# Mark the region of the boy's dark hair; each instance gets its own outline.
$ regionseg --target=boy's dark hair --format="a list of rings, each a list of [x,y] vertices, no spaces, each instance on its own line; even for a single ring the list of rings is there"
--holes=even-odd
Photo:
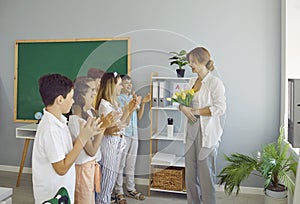
[[[128,75],[121,75],[121,79],[124,80],[131,80],[131,77]]]
[[[49,74],[41,77],[38,82],[39,82],[39,91],[43,102],[45,106],[53,105],[54,102],[56,98],[60,95],[62,95],[65,99],[67,95],[73,88],[73,82],[68,78],[62,75],[58,74]]]

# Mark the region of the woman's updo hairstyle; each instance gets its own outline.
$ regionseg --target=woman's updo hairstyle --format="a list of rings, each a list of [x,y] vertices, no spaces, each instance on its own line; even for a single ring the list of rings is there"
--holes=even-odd
[[[197,62],[206,66],[206,67],[209,71],[213,71],[215,69],[214,65],[214,61],[210,59],[211,57],[209,52],[206,48],[202,47],[196,47],[187,54],[187,59],[189,62],[189,57],[192,56]]]

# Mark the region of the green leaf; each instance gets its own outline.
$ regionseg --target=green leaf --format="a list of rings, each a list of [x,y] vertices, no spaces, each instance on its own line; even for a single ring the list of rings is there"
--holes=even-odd
[[[257,171],[262,175],[265,180],[264,187],[266,188],[272,183],[275,187],[280,183],[284,184],[287,188],[293,192],[295,186],[293,178],[296,174],[297,164],[298,164],[289,153],[289,145],[283,142],[283,128],[280,129],[280,134],[276,142],[270,143],[264,146],[262,152],[260,156],[252,155],[252,157],[238,153],[234,153],[229,156],[225,156],[225,160],[229,162],[229,164],[223,168],[218,176],[220,179],[219,183],[221,184],[225,183],[224,188],[225,192],[230,194],[234,189],[238,195],[239,190],[239,186],[241,181],[247,178],[250,173],[254,174],[253,172]]]
[[[185,55],[188,53],[184,50],[181,50],[179,54],[180,56]]]
[[[229,163],[226,167],[222,169],[221,173],[217,177],[220,178],[219,185],[224,184],[224,189],[226,193],[230,195],[235,189],[236,193],[237,194],[238,194],[240,189],[240,183],[245,179],[255,170],[257,170],[257,163],[256,159],[249,156],[237,153],[234,153],[229,156],[225,156],[225,161],[226,159]]]
[[[171,64],[169,65],[177,64],[178,66],[179,62],[177,61],[173,61],[169,63]]]
[[[175,56],[172,57],[168,59],[171,60],[176,60],[180,58],[176,56]]]

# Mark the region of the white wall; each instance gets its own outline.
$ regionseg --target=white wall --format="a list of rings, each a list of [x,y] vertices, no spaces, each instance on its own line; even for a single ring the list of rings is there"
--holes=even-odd
[[[261,148],[263,144],[273,141],[277,137],[280,124],[280,11],[280,0],[228,0],[224,1],[214,0],[201,0],[179,1],[169,0],[161,1],[157,0],[147,1],[134,0],[120,1],[88,0],[89,1],[71,0],[60,1],[56,0],[48,1],[32,0],[22,1],[12,0],[8,1],[0,0],[0,65],[1,69],[0,82],[0,165],[19,165],[24,140],[15,139],[15,128],[23,124],[17,124],[13,122],[14,41],[18,39],[48,39],[89,38],[130,36],[132,45],[132,75],[135,86],[141,94],[148,91],[149,76],[150,71],[174,72],[174,68],[169,68],[167,52],[182,49],[190,50],[197,45],[204,45],[210,50],[217,67],[217,72],[225,83],[228,106],[225,129],[218,159],[218,171],[225,165],[221,154],[234,152],[251,153]],[[147,177],[148,165],[149,142],[145,139],[149,138],[149,119],[147,113],[140,124],[140,137],[144,140],[140,142],[139,154],[146,156],[138,159],[137,170],[143,177]],[[262,186],[262,181],[255,178],[244,182],[246,186]],[[24,166],[32,166],[29,157]]]
[[[296,0],[282,0],[283,10],[283,27],[282,43],[283,41],[282,48],[282,74],[283,72],[282,81],[283,81],[282,86],[282,97],[283,101],[281,105],[284,117],[286,128],[288,124],[288,92],[287,81],[289,78],[300,79],[300,60],[299,56],[300,38],[300,29],[299,25],[300,19],[300,1]],[[296,186],[293,201],[294,199],[294,204],[298,203],[300,199],[300,191],[299,193],[300,185],[300,177],[299,173],[297,173],[297,177],[295,182]],[[296,172],[300,172],[300,166],[299,164]],[[292,202],[291,196],[289,202],[289,203],[293,203]],[[298,162],[300,163],[300,159]]]
[[[300,28],[299,24],[300,18],[300,1],[296,0],[286,0],[286,34],[286,72],[287,78],[300,78],[300,61],[299,52],[300,42],[299,38],[300,34]]]

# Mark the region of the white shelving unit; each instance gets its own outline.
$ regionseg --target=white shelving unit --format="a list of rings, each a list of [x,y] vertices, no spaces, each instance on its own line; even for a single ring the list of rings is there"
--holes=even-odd
[[[13,188],[1,187],[0,188],[0,204],[12,204],[12,200]]]
[[[163,169],[168,167],[185,168],[185,164],[183,152],[184,152],[184,140],[183,127],[180,132],[177,132],[179,128],[175,127],[176,121],[179,126],[183,124],[183,117],[182,113],[178,111],[178,106],[170,104],[172,103],[165,104],[162,107],[158,104],[154,104],[152,100],[150,103],[150,142],[149,140],[150,148],[150,166],[149,183],[148,194],[150,197],[151,191],[155,191],[172,193],[176,193],[185,194],[185,190],[179,191],[160,189],[156,187],[151,187],[154,178],[152,174],[154,168],[161,168]],[[150,87],[152,95],[153,93],[153,82],[166,82],[166,85],[164,93],[164,98],[170,97],[173,93],[174,89],[174,83],[188,83],[191,78],[164,77],[158,76],[158,73],[152,73],[150,80]],[[174,120],[174,127],[177,128],[174,133],[173,137],[168,137],[166,132],[167,118],[171,116]],[[173,147],[171,147],[172,144],[178,145],[178,153],[174,147],[176,155],[173,153],[166,152]],[[160,150],[160,145],[162,142],[166,147]],[[181,150],[182,155],[177,155]],[[167,156],[170,154],[170,157]]]

